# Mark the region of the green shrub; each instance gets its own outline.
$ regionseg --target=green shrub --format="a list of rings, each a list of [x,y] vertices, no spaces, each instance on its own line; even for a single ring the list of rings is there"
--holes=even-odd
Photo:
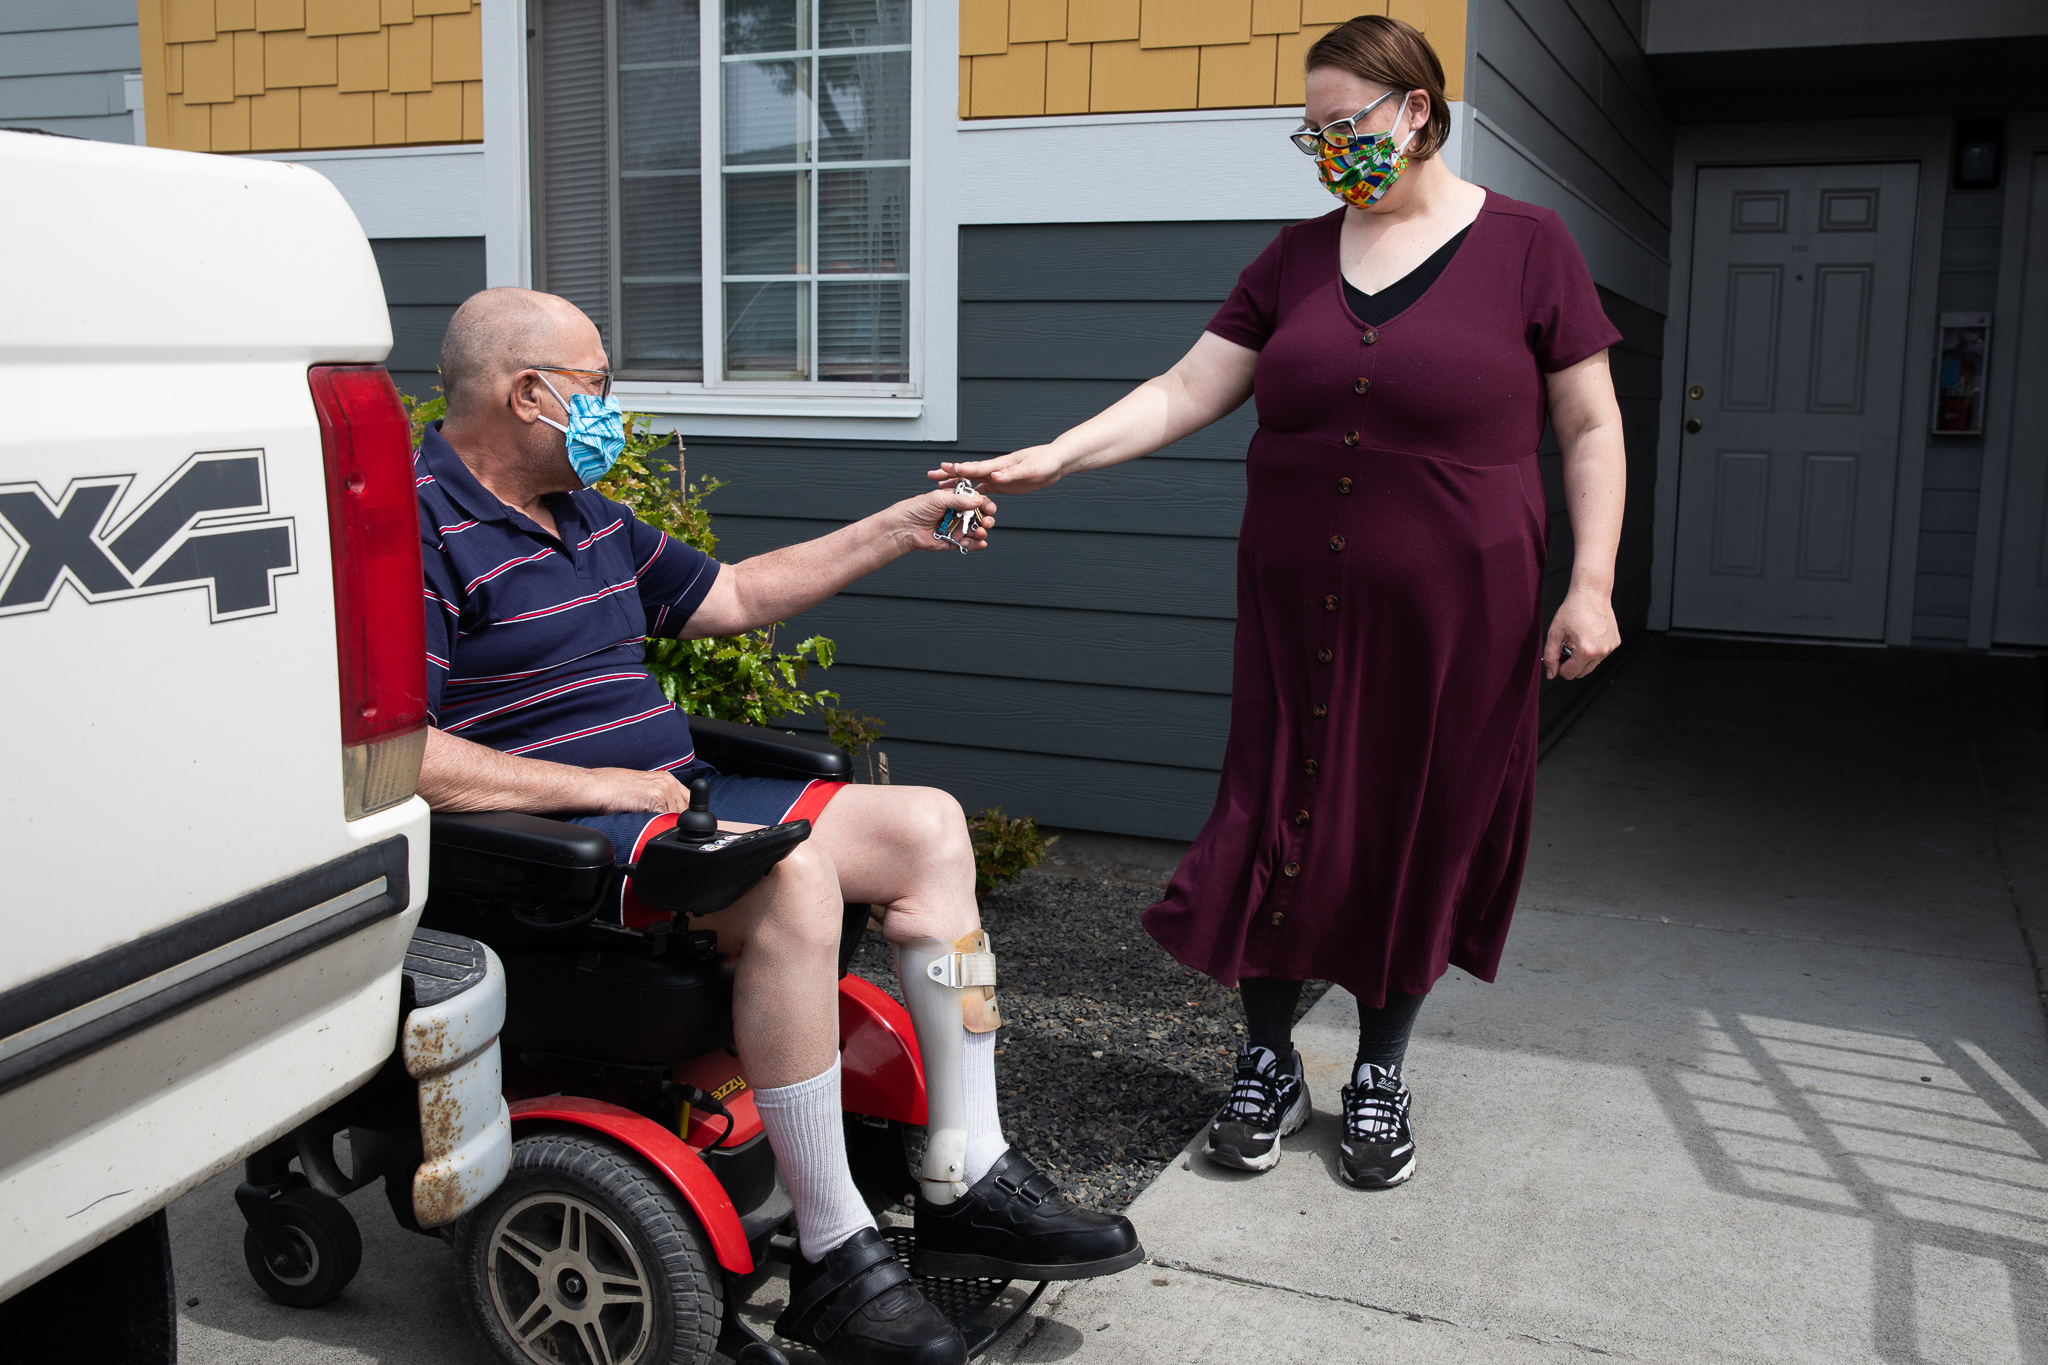
[[[876,764],[879,757],[879,782],[888,785],[887,756],[874,749],[874,744],[883,736],[883,722],[878,718],[857,713],[849,709],[827,706],[822,710],[829,740],[857,762],[865,758],[868,766],[868,779],[871,784],[878,782]]]
[[[980,810],[970,815],[967,820],[976,860],[976,895],[983,896],[1042,862],[1047,848],[1058,841],[1058,836],[1047,839],[1042,836],[1035,820],[1030,817],[1006,817],[999,806]]]

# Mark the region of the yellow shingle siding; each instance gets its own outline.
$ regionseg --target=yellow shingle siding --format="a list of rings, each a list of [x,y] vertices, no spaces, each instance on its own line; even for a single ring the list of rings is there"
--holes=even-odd
[[[481,0],[138,0],[148,134],[151,145],[215,152],[276,151],[482,141]]]
[[[961,117],[975,118],[1236,107],[1286,107],[1303,102],[1302,62],[1309,46],[1332,27],[1359,14],[1390,14],[1423,30],[1444,65],[1448,98],[1463,99],[1467,0],[961,0]]]

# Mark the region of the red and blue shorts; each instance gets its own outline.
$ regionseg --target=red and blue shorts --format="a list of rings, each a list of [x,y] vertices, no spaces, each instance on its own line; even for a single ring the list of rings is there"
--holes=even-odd
[[[727,775],[700,764],[674,774],[684,786],[700,778],[710,779],[710,806],[720,821],[769,826],[800,819],[815,820],[846,783],[827,781]],[[671,813],[628,813],[569,815],[559,818],[603,832],[612,843],[616,863],[635,862],[646,843],[675,825],[677,817]],[[634,928],[669,917],[644,905],[631,891],[630,878],[621,882],[619,909],[622,923]]]

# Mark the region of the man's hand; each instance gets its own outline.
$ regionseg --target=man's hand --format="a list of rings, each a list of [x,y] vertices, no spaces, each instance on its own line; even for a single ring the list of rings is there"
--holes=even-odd
[[[691,793],[673,773],[665,771],[644,771],[622,768],[587,769],[589,780],[586,795],[591,804],[586,808],[593,813],[672,813],[687,810]]]
[[[978,491],[972,494],[956,493],[950,486],[905,499],[880,514],[893,521],[891,532],[907,550],[941,550],[958,552],[958,547],[933,535],[941,521],[950,512],[978,511],[981,517],[973,530],[963,534],[956,526],[954,534],[967,542],[972,552],[987,549],[988,529],[994,524],[996,504]]]

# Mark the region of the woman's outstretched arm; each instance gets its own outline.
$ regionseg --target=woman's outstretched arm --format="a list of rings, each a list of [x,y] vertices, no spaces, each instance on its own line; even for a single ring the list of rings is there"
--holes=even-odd
[[[968,477],[992,491],[1031,492],[1051,486],[1067,474],[1117,464],[1157,451],[1234,411],[1251,394],[1253,370],[1259,352],[1205,331],[1190,351],[1165,374],[1148,381],[1104,411],[1047,443],[988,460],[943,464],[927,476],[938,482]]]
[[[1542,659],[1547,677],[1583,678],[1621,643],[1612,604],[1616,558],[1624,516],[1627,467],[1622,424],[1605,350],[1547,378],[1550,419],[1563,454],[1563,483],[1575,554],[1568,591],[1547,632]],[[1562,656],[1566,646],[1572,647],[1569,659]]]

